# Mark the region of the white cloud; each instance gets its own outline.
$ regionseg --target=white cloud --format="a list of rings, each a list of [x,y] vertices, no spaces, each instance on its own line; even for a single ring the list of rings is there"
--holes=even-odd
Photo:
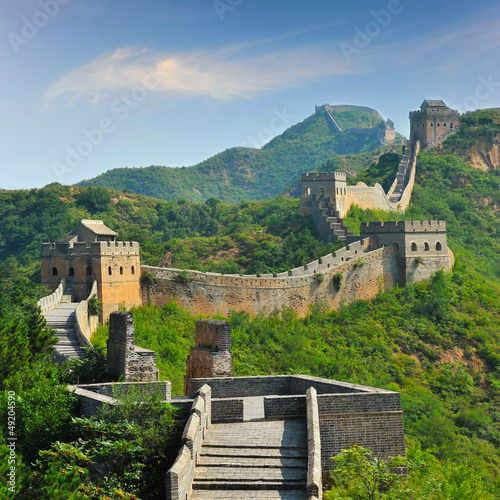
[[[339,75],[354,71],[339,55],[333,56],[317,49],[286,50],[261,56],[238,57],[238,49],[231,48],[212,52],[197,52],[173,54],[158,54],[149,50],[129,47],[118,49],[111,54],[105,54],[86,64],[71,70],[49,86],[44,93],[44,106],[72,106],[83,100],[94,106],[122,92],[131,92],[135,86],[142,85],[151,91],[189,97],[196,96],[209,96],[222,101],[240,98],[248,99],[262,93],[285,87],[299,85],[306,81],[317,79],[329,75]]]

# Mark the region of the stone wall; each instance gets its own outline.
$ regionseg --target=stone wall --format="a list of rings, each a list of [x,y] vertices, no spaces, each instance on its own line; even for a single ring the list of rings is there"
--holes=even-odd
[[[146,392],[155,392],[159,394],[163,401],[171,401],[171,383],[168,381],[161,382],[152,382],[146,383],[142,382],[134,383],[108,383],[86,384],[75,386],[69,386],[69,390],[73,392],[78,396],[79,402],[79,414],[89,418],[97,413],[103,405],[114,405],[119,404],[114,397],[114,391],[118,391],[117,395],[126,395],[130,390],[134,390],[138,394]]]
[[[143,302],[162,306],[173,301],[195,313],[228,315],[231,310],[268,314],[285,306],[293,308],[299,316],[304,316],[308,313],[310,304],[323,302],[332,308],[337,308],[343,303],[349,303],[358,299],[371,299],[380,292],[381,287],[385,289],[397,283],[399,275],[397,253],[393,248],[381,248],[364,253],[364,242],[357,242],[339,250],[307,265],[276,276],[270,275],[250,276],[226,275],[188,271],[191,281],[183,284],[176,278],[182,270],[142,266],[156,277],[155,284],[142,284]],[[342,274],[342,286],[338,291],[333,283],[335,274]]]
[[[192,483],[199,454],[206,431],[211,426],[211,414],[212,404],[210,387],[204,385],[198,392],[191,408],[191,413],[185,427],[182,437],[182,446],[172,468],[166,473],[166,486],[167,498],[171,500],[187,500],[191,494],[192,488]]]
[[[421,141],[423,148],[433,146],[441,142],[450,135],[456,133],[460,125],[460,116],[458,111],[449,108],[445,105],[433,106],[426,107],[425,100],[419,111],[413,111],[409,113],[410,123],[410,138]]]
[[[323,498],[322,477],[321,442],[320,434],[319,411],[317,397],[317,391],[311,386],[306,393],[306,409],[308,444],[308,459],[307,482],[307,491],[309,500],[317,498],[318,499]]]
[[[66,277],[68,287],[72,288],[74,292],[73,300],[78,302],[86,299],[89,295],[95,280],[98,284],[98,295],[103,304],[103,312],[100,319],[102,323],[107,321],[110,313],[119,309],[123,303],[127,308],[141,305],[140,284],[140,261],[139,244],[135,242],[98,241],[94,242],[46,243],[42,244],[42,254],[41,277],[42,284],[55,291],[62,277]]]
[[[145,381],[149,380],[153,381],[158,380],[158,370],[156,367],[156,352],[136,346],[135,341],[134,319],[132,312],[121,311],[117,311],[110,314],[109,335],[107,343],[108,369],[109,373],[117,379],[123,377],[123,381]]]
[[[191,347],[189,355],[187,359],[187,367],[184,382],[184,394],[189,394],[189,386],[191,377],[192,378],[232,377],[231,338],[231,326],[227,321],[211,320],[203,319],[196,322],[195,347]]]
[[[370,448],[378,459],[386,459],[390,455],[405,455],[403,419],[399,393],[360,385],[302,375],[253,377],[240,377],[213,379],[192,379],[191,390],[194,395],[201,386],[209,385],[218,405],[228,404],[228,409],[232,406],[236,416],[243,418],[243,402],[240,398],[251,396],[264,396],[265,419],[285,419],[310,417],[307,408],[308,404],[306,395],[312,387],[316,393],[317,417],[321,446],[321,469],[326,480],[332,468],[330,458],[345,449],[357,444]],[[223,414],[219,406],[218,413]]]
[[[338,394],[330,394],[318,395],[318,400],[322,454],[322,465],[324,477],[332,470],[331,457],[356,444],[369,448],[377,458],[382,459],[397,455],[405,456],[404,433],[402,414],[399,393],[386,391],[379,393]]]

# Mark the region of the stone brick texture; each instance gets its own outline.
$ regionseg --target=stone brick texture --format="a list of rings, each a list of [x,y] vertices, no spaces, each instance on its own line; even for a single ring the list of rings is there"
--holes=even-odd
[[[191,378],[201,378],[228,377],[232,376],[231,335],[231,326],[227,321],[211,320],[204,319],[196,321],[195,347],[191,347],[187,362],[186,374],[184,381],[184,392],[187,396],[190,392],[189,386]]]
[[[240,398],[256,396],[264,397],[265,418],[271,420],[305,418],[307,413],[306,393],[312,387],[317,393],[318,424],[321,444],[321,469],[325,480],[332,468],[330,458],[353,445],[358,444],[370,448],[378,458],[386,458],[390,455],[405,455],[404,432],[400,397],[399,393],[359,385],[302,375],[285,376],[263,377],[239,377],[191,380],[192,397],[202,385],[210,385],[212,392],[212,410],[223,401],[228,401],[229,406],[222,413],[229,415],[231,405]],[[243,401],[241,401],[241,416],[243,416]],[[216,411],[217,416],[221,413],[219,406]]]
[[[147,349],[141,348],[135,345],[135,334],[133,313],[125,311],[116,311],[111,313],[109,327],[109,336],[107,344],[108,370],[112,376],[118,379],[122,377],[125,382],[136,381],[154,381],[158,380],[158,370],[156,367],[156,352]]]
[[[98,284],[98,295],[103,305],[103,313],[100,318],[101,322],[106,322],[111,312],[119,309],[122,304],[128,308],[141,305],[142,301],[140,286],[140,259],[139,244],[135,242],[109,241],[85,242],[46,243],[42,244],[41,277],[42,284],[53,290],[57,288],[63,276],[66,276],[67,285],[72,287],[74,292],[73,301],[78,302],[87,298],[95,279]]]

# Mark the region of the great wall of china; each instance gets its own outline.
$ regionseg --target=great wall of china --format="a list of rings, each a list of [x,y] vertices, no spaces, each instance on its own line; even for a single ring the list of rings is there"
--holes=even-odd
[[[283,498],[280,491],[286,490],[286,498],[316,500],[323,498],[323,484],[332,470],[331,457],[354,444],[369,447],[379,460],[406,453],[400,395],[396,392],[303,375],[254,377],[232,377],[231,326],[226,321],[199,320],[196,325],[196,341],[188,359],[183,398],[172,397],[170,381],[158,381],[155,352],[135,346],[133,314],[118,310],[151,302],[160,306],[173,300],[195,313],[227,315],[231,310],[264,313],[291,306],[300,316],[306,315],[311,304],[322,303],[334,308],[357,299],[369,299],[387,287],[422,280],[441,269],[450,270],[454,259],[447,245],[446,224],[442,221],[410,221],[362,224],[360,237],[353,236],[343,225],[342,219],[352,202],[366,208],[403,211],[410,201],[420,143],[433,144],[451,133],[439,111],[445,107],[443,116],[454,117],[441,101],[424,101],[421,112],[412,124],[411,140],[387,196],[380,187],[346,186],[344,173],[315,173],[302,175],[301,214],[313,217],[322,240],[344,239],[348,246],[299,268],[274,275],[241,276],[145,266],[141,266],[138,243],[116,241],[116,233],[99,221],[86,220],[57,242],[42,245],[42,282],[54,291],[38,303],[50,326],[57,328],[60,341],[53,359],[58,363],[68,357],[82,358],[98,320],[90,301],[97,296],[102,302],[101,323],[109,319],[108,368],[123,390],[155,391],[178,408],[176,419],[186,422],[179,452],[171,469],[165,472],[167,500],[258,498]],[[92,416],[104,405],[116,406],[113,382],[69,387],[79,399],[81,415]],[[441,127],[442,136],[426,129],[429,123]]]
[[[369,299],[388,287],[430,277],[438,269],[450,270],[453,258],[448,249],[445,222],[400,222],[374,223],[363,226],[359,237],[348,232],[343,223],[343,218],[353,202],[363,208],[377,208],[390,211],[404,211],[409,204],[414,184],[417,158],[421,141],[430,142],[447,137],[450,130],[458,130],[458,113],[446,107],[442,101],[424,101],[419,112],[410,112],[412,134],[393,183],[386,195],[380,185],[369,187],[363,184],[347,186],[345,173],[303,173],[300,214],[313,217],[320,239],[324,241],[345,240],[348,246],[297,269],[275,275],[246,276],[211,273],[140,265],[139,246],[134,242],[117,242],[115,233],[99,221],[83,221],[76,229],[56,243],[45,243],[42,247],[42,283],[55,291],[64,275],[77,300],[86,299],[93,282],[97,281],[98,296],[103,303],[102,321],[106,321],[112,311],[124,306],[128,308],[150,302],[160,306],[172,300],[196,313],[227,315],[232,310],[254,313],[269,313],[284,306],[293,308],[300,316],[306,315],[311,304],[322,302],[333,308],[357,299]],[[150,280],[140,279],[141,274],[149,274]]]

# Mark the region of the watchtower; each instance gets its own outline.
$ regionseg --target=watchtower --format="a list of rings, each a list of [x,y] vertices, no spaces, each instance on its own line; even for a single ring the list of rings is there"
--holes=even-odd
[[[42,284],[54,291],[65,275],[67,286],[72,293],[72,300],[76,302],[86,299],[92,287],[93,282],[97,280],[98,290],[98,296],[103,305],[103,310],[100,320],[104,323],[112,311],[117,311],[122,304],[127,308],[142,305],[140,290],[140,261],[139,244],[135,242],[116,241],[117,233],[106,226],[99,220],[82,220],[78,227],[56,242],[42,244],[42,254],[41,277]]]
[[[424,100],[419,111],[413,111],[409,113],[410,123],[410,140],[419,140],[423,148],[435,145],[441,142],[449,135],[455,133],[459,128],[459,112],[450,108],[441,100]]]
[[[399,259],[399,280],[401,286],[409,282],[414,282],[429,278],[435,272],[442,269],[449,272],[453,264],[453,255],[447,246],[446,223],[442,221],[400,221],[398,222],[374,222],[361,224],[361,238],[372,237],[376,238],[378,247],[396,247]]]
[[[317,173],[311,172],[309,173],[303,173],[301,177],[301,206],[300,211],[301,215],[310,215],[311,211],[309,207],[312,200],[314,202],[319,198],[323,198],[328,201],[340,206],[342,205],[342,200],[345,200],[347,190],[346,173],[342,172],[325,172]]]

